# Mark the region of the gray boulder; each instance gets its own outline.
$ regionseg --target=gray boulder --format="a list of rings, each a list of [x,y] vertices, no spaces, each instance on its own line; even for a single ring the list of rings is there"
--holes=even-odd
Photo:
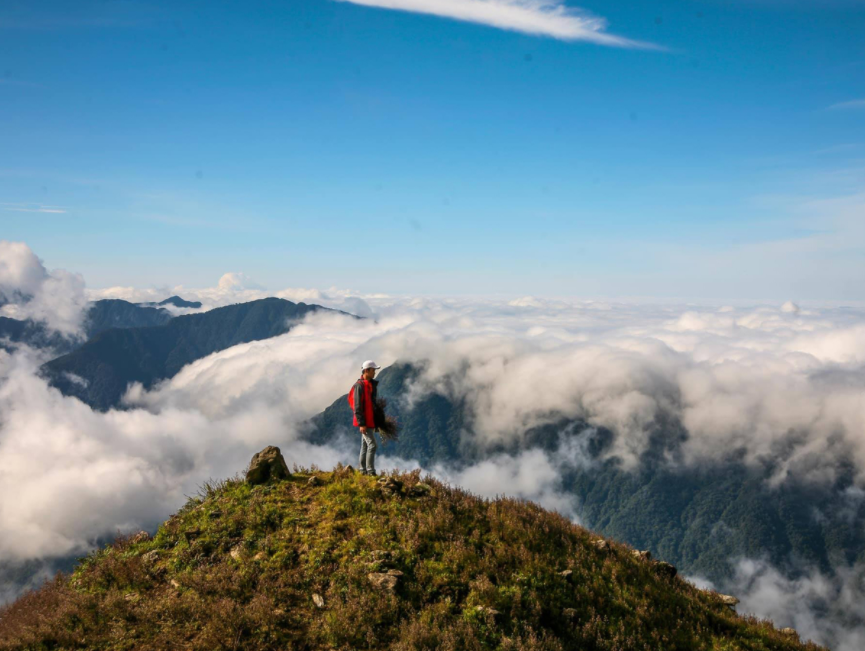
[[[718,594],[718,598],[721,604],[728,606],[731,610],[735,610],[735,606],[739,604],[739,599],[733,596],[721,594]]]
[[[279,480],[288,479],[290,475],[286,462],[278,447],[272,446],[268,446],[253,456],[246,474],[246,482],[252,485],[264,484],[270,480]]]
[[[592,543],[598,551],[605,553],[609,551],[609,546],[606,540],[600,539],[592,541]]]
[[[392,571],[385,573],[377,572],[369,573],[367,576],[370,581],[376,588],[391,592],[393,592],[396,588],[402,573],[397,571]]]

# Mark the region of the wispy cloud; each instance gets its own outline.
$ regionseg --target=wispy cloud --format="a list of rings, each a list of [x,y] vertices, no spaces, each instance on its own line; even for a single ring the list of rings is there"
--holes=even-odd
[[[865,109],[865,99],[859,99],[855,100],[847,101],[834,104],[828,107],[829,110],[863,109]]]
[[[502,29],[572,41],[581,40],[609,46],[636,48],[662,49],[655,45],[632,40],[605,32],[608,22],[603,18],[591,16],[577,9],[566,6],[562,0],[336,0],[365,6],[427,14],[487,25]]]
[[[813,153],[819,155],[841,153],[858,150],[862,147],[862,143],[843,143],[814,151]]]
[[[5,203],[0,203],[4,210],[9,211],[35,213],[65,213],[68,211],[64,208],[59,206],[54,206],[35,204]]]

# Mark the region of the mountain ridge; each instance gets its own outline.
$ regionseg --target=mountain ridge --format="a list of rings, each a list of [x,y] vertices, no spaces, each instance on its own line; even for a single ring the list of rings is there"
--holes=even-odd
[[[163,325],[138,328],[113,329],[102,332],[76,350],[48,362],[42,368],[52,385],[66,395],[74,396],[96,409],[103,411],[119,406],[129,384],[139,382],[147,389],[159,380],[170,378],[185,365],[208,355],[241,343],[265,339],[286,333],[296,323],[310,313],[330,309],[271,297],[254,301],[226,306],[205,312],[174,317]]]
[[[158,302],[150,302],[138,303],[138,305],[151,307],[154,306],[162,306],[171,305],[180,308],[187,308],[198,309],[202,307],[202,303],[199,301],[188,301],[177,295],[173,295],[168,298]]]
[[[171,320],[173,315],[163,308],[138,305],[119,299],[102,299],[90,303],[85,312],[82,328],[84,334],[77,336],[66,336],[52,330],[44,323],[30,319],[19,320],[7,317],[0,317],[0,347],[10,352],[20,345],[25,345],[33,348],[50,350],[59,356],[70,352],[101,332],[114,328],[144,327],[164,324]]]

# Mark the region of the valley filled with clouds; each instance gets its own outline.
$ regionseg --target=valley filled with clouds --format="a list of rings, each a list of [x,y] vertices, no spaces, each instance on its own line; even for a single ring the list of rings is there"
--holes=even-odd
[[[274,296],[343,310],[312,313],[284,335],[234,346],[198,360],[149,389],[131,384],[120,407],[101,413],[51,387],[39,370],[52,352],[21,346],[0,351],[0,556],[7,562],[44,561],[88,552],[96,542],[119,532],[154,528],[208,480],[241,472],[252,454],[268,444],[279,445],[290,464],[325,467],[356,462],[355,439],[319,445],[307,439],[308,422],[348,391],[363,360],[373,358],[385,368],[397,362],[416,363],[421,370],[402,398],[404,409],[434,392],[465,404],[470,424],[459,435],[482,450],[504,443],[519,445],[527,430],[572,418],[612,432],[613,440],[602,456],[619,458],[622,468],[636,472],[658,421],[678,422],[687,434],[666,459],[671,466],[701,467],[735,456],[745,465],[771,469],[766,482],[779,491],[788,479],[830,487],[852,464],[854,483],[843,492],[854,514],[865,494],[865,308],[857,305],[619,303],[534,297],[516,299],[365,295],[346,290],[286,289],[269,293],[237,274],[226,274],[214,288],[84,290],[84,280],[73,272],[47,269],[26,245],[3,242],[0,288],[4,298],[2,317],[34,319],[70,337],[79,331],[86,299],[121,298],[138,302],[160,300],[172,293],[204,302],[201,309],[177,308],[179,314]],[[758,558],[731,560],[730,585],[739,589],[740,611],[766,616],[844,651],[861,648],[863,612],[862,566],[840,559],[830,575],[814,569],[792,579]],[[591,528],[574,496],[563,489],[561,476],[602,462],[585,451],[589,430],[565,432],[555,453],[525,445],[515,454],[494,453],[462,464],[437,463],[423,469],[483,496],[510,495],[533,500]],[[417,460],[383,457],[382,469],[418,467]]]

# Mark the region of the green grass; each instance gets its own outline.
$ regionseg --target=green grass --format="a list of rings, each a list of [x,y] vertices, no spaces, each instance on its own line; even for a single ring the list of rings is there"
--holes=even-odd
[[[717,597],[677,578],[662,578],[652,564],[633,558],[629,547],[610,541],[608,553],[594,547],[595,535],[534,504],[510,499],[484,500],[426,478],[433,494],[422,498],[383,495],[376,480],[338,468],[333,472],[298,470],[288,480],[254,488],[237,479],[208,484],[149,539],[123,538],[83,559],[71,576],[62,575],[0,611],[0,649],[295,649],[338,648],[443,649],[718,650],[820,649],[777,632],[768,621],[740,617],[718,603]],[[368,576],[370,572],[402,571],[394,592],[374,588]],[[409,489],[421,479],[414,473],[394,476]],[[313,593],[323,596],[324,609],[313,604]],[[321,480],[320,486],[307,485],[313,474]]]

